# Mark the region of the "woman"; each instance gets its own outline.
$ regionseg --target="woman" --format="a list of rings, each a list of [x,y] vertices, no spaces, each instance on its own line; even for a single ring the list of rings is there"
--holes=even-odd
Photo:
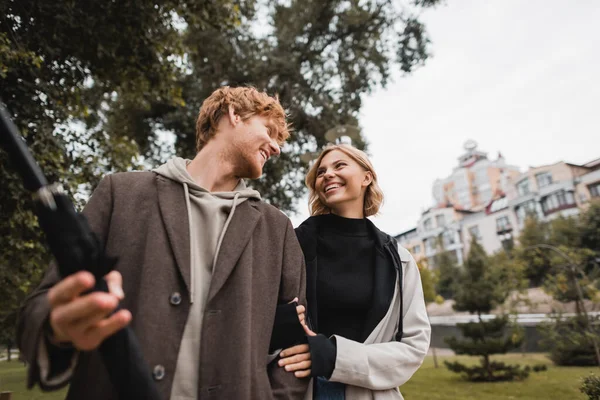
[[[420,366],[429,348],[430,331],[419,272],[413,257],[390,236],[382,232],[367,218],[378,213],[383,199],[372,164],[363,152],[349,145],[339,144],[326,147],[309,171],[306,180],[309,191],[310,217],[295,230],[304,253],[307,271],[307,322],[304,326],[308,336],[308,344],[294,346],[281,352],[279,365],[299,377],[310,376],[314,378],[305,398],[340,400],[369,399],[403,399],[398,387],[406,382]]]

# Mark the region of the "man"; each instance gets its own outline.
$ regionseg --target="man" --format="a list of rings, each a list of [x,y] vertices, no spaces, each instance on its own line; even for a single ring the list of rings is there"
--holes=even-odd
[[[280,154],[280,146],[289,135],[284,111],[278,100],[251,88],[222,88],[215,91],[202,105],[197,122],[197,154],[191,162],[176,157],[152,172],[119,173],[104,177],[83,211],[110,256],[119,258],[116,269],[105,277],[111,292],[85,294],[94,284],[93,274],[80,272],[60,280],[54,267],[49,270],[42,283],[24,303],[18,325],[19,346],[30,364],[29,385],[36,383],[49,390],[71,383],[67,399],[110,399],[116,396],[97,349],[102,340],[131,323],[163,399],[179,400],[201,398],[244,399],[302,398],[308,382],[286,373],[267,358],[276,307],[299,298],[304,304],[305,288],[303,256],[290,222],[280,211],[261,201],[258,192],[246,188],[243,178],[257,179],[269,158]],[[120,301],[124,309],[108,317]]]

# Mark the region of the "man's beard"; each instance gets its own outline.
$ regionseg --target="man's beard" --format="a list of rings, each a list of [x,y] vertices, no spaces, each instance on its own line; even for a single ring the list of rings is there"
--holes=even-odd
[[[256,179],[261,176],[262,170],[260,169],[256,172],[256,161],[251,162],[253,155],[245,149],[241,149],[236,146],[235,150],[231,151],[228,155],[230,162],[233,167],[233,170],[236,177],[243,179]]]

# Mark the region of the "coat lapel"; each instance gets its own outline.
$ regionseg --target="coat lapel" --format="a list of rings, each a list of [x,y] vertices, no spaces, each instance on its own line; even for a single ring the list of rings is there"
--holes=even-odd
[[[238,206],[231,220],[219,249],[216,265],[213,274],[210,288],[208,296],[208,302],[218,293],[232,272],[248,242],[249,241],[260,218],[261,213],[256,207],[253,200],[247,200]]]
[[[392,263],[381,248],[375,249],[374,270],[374,285],[373,296],[371,306],[367,314],[362,339],[365,340],[380,322],[387,312],[390,306],[394,292],[396,280],[396,272]]]
[[[168,238],[180,273],[185,283],[187,289],[189,294],[190,288],[190,238],[188,213],[186,205],[185,196],[182,185],[169,180],[161,176],[157,176],[157,184],[159,204],[162,219],[166,229]]]
[[[386,250],[386,246],[387,236],[380,231],[369,219],[368,224],[375,239],[376,245],[373,263],[374,271],[374,287],[372,303],[368,312],[363,334],[362,339],[366,340],[384,317],[388,311],[394,295],[397,274],[392,257]]]

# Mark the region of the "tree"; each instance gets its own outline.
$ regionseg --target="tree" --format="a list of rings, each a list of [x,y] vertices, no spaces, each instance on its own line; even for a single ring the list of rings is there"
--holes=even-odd
[[[253,184],[269,202],[286,211],[293,211],[296,199],[305,191],[303,183],[306,165],[298,156],[306,150],[316,151],[326,144],[325,132],[336,125],[358,125],[358,115],[362,102],[361,97],[379,85],[385,86],[396,67],[407,74],[426,60],[428,40],[422,24],[410,13],[399,11],[395,2],[388,0],[351,1],[331,0],[271,1],[266,7],[257,10],[257,14],[271,23],[261,36],[256,34],[256,19],[242,19],[240,26],[230,26],[223,34],[219,34],[221,28],[197,29],[191,25],[185,35],[185,43],[202,43],[202,46],[189,46],[189,74],[183,78],[182,91],[185,107],[170,108],[154,103],[148,112],[154,118],[144,121],[140,118],[131,122],[136,126],[142,126],[141,135],[147,138],[148,124],[157,122],[165,128],[173,131],[176,137],[175,145],[179,154],[190,156],[194,154],[194,124],[199,104],[213,90],[222,84],[239,85],[251,84],[262,90],[278,94],[290,115],[294,131],[286,152],[267,165],[264,176]],[[419,7],[434,6],[438,1],[414,2]],[[360,138],[354,144],[361,149],[367,144]]]
[[[521,259],[526,266],[525,275],[529,281],[530,287],[536,287],[541,286],[545,278],[550,271],[551,265],[547,253],[541,249],[531,247],[541,243],[548,243],[548,239],[550,235],[548,223],[541,221],[535,216],[529,215],[525,221],[523,229],[519,236],[519,246],[516,250],[515,256]]]
[[[456,281],[460,271],[453,252],[447,251],[443,248],[443,244],[441,239],[438,239],[437,249],[438,251],[434,258],[436,269],[437,280],[436,287],[436,291],[445,299],[453,298],[456,288]]]
[[[194,154],[194,124],[200,104],[208,94],[221,85],[249,85],[278,94],[289,112],[295,131],[283,156],[266,167],[266,176],[254,184],[270,202],[289,212],[294,211],[294,201],[303,191],[304,164],[298,156],[306,150],[316,150],[325,144],[324,131],[339,124],[357,125],[362,95],[386,84],[395,69],[408,74],[427,59],[429,42],[424,27],[413,12],[437,4],[439,0],[411,0],[411,8],[388,0],[351,1],[329,0],[254,2],[174,0],[101,2],[85,1],[5,0],[0,5],[0,85],[3,99],[30,148],[50,181],[63,183],[80,207],[103,174],[155,165],[173,152],[161,137],[170,131],[174,138],[174,146],[180,155],[190,157]],[[25,293],[37,283],[50,258],[31,210],[31,201],[8,163],[6,154],[0,151],[0,272],[0,312],[2,321],[10,321]],[[365,142],[361,139],[354,144],[364,148]]]
[[[110,115],[106,110],[110,98],[118,98],[141,104],[158,98],[169,104],[181,103],[176,76],[179,69],[167,58],[181,53],[181,37],[172,20],[171,11],[183,11],[184,1],[135,2],[30,1],[26,4],[20,1],[8,0],[0,4],[0,85],[3,99],[32,152],[51,182],[61,182],[77,200],[83,199],[97,183],[103,173],[135,168],[139,163],[139,146],[125,131],[115,135],[104,129]],[[33,204],[10,165],[6,154],[0,151],[0,270],[0,336],[13,337],[15,318],[18,306],[32,286],[37,284],[50,259],[32,210]],[[226,23],[231,17],[226,1],[207,4],[198,15],[198,24]]]
[[[580,224],[581,228],[581,242],[583,247],[593,250],[597,255],[600,254],[600,200],[597,200],[590,202],[589,207],[580,218],[581,222]]]
[[[550,358],[558,365],[594,365],[600,363],[600,338],[597,319],[587,314],[585,300],[594,300],[598,297],[600,284],[598,264],[598,245],[594,240],[597,235],[600,207],[593,201],[589,208],[577,217],[559,217],[545,223],[530,220],[520,239],[520,245],[516,252],[523,262],[528,264],[529,276],[533,276],[535,270],[536,282],[540,286],[556,300],[563,303],[575,303],[575,317],[566,317],[559,312],[551,313],[551,322],[540,325],[539,330],[542,337],[541,344],[550,350]]]
[[[597,266],[586,273],[586,266],[595,254],[592,250],[583,248],[570,248],[563,246],[557,247],[549,245],[541,245],[540,247],[553,252],[553,273],[547,277],[543,288],[557,300],[564,303],[575,302],[575,317],[565,317],[559,313],[551,315],[553,321],[540,326],[540,332],[542,336],[541,344],[549,349],[551,359],[558,365],[576,365],[580,366],[593,365],[600,365],[600,333],[598,329],[598,317],[591,317],[586,310],[585,300],[597,298],[598,292],[598,271]]]
[[[435,301],[437,295],[435,287],[436,285],[436,277],[434,273],[426,266],[426,263],[419,263],[419,268],[423,290],[424,294],[425,302],[428,303]]]
[[[583,378],[579,389],[583,393],[587,395],[588,400],[600,400],[600,377],[595,375],[591,374],[588,376]]]
[[[458,311],[467,311],[478,316],[476,322],[456,324],[465,339],[460,339],[453,337],[447,339],[447,343],[456,354],[463,354],[482,357],[480,366],[469,366],[456,362],[445,361],[446,366],[453,372],[460,373],[471,381],[497,381],[523,379],[528,376],[528,370],[524,370],[518,365],[508,365],[490,360],[490,356],[494,354],[503,354],[512,349],[518,348],[523,339],[522,333],[514,329],[513,333],[508,332],[509,320],[507,315],[498,316],[491,320],[484,320],[481,315],[488,313],[494,308],[504,303],[511,289],[510,284],[502,280],[508,269],[493,263],[491,259],[487,257],[482,247],[473,239],[470,250],[458,280],[454,309]]]

